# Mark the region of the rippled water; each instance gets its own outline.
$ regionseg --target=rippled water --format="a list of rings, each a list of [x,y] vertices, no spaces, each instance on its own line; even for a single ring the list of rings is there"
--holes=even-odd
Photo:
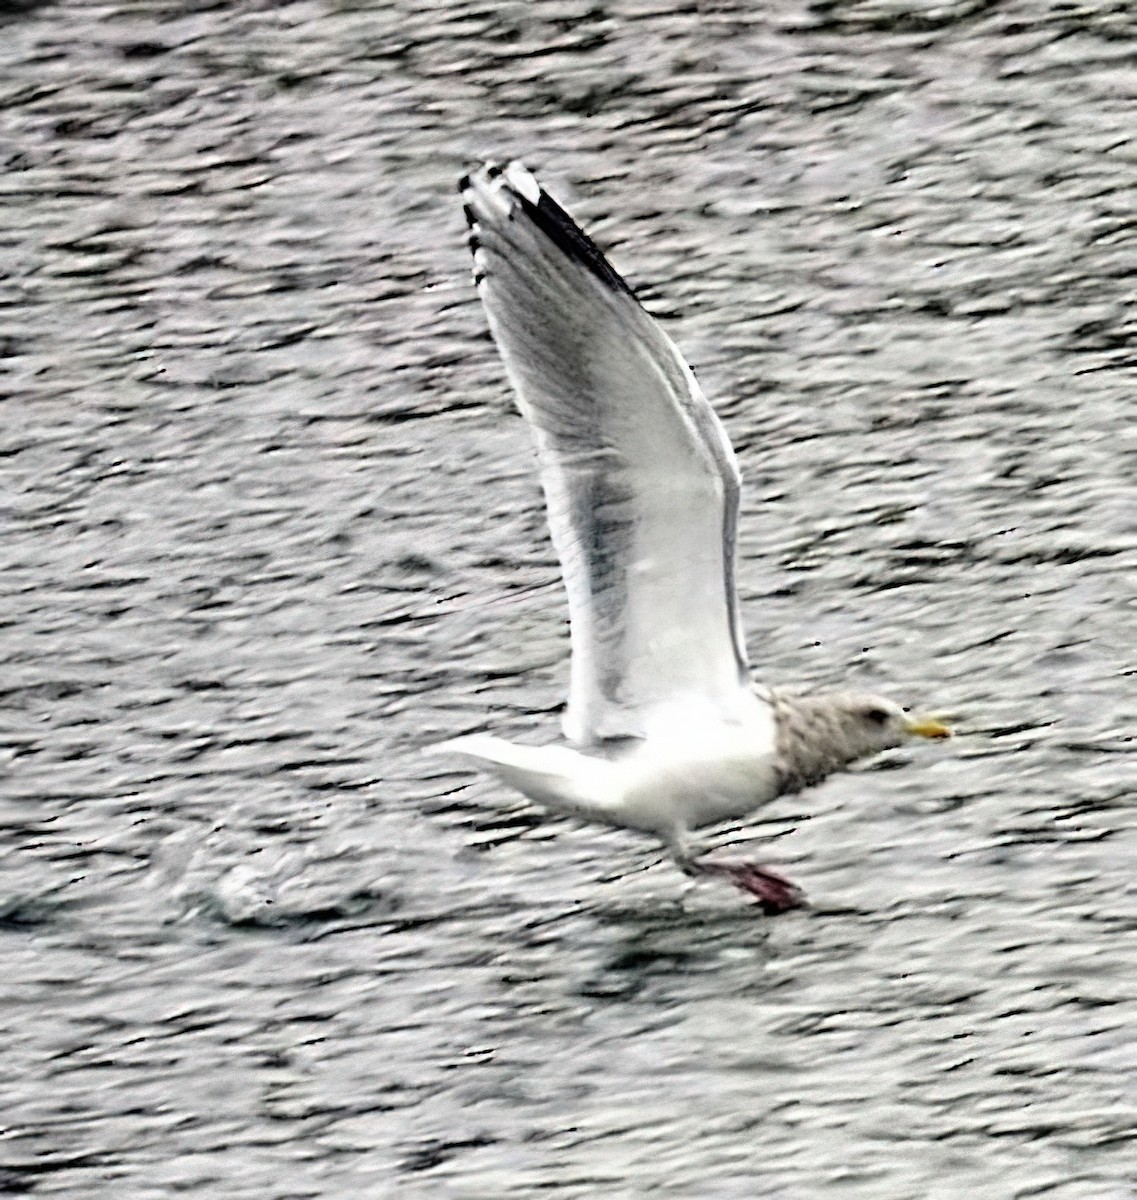
[[[2,717],[0,1195],[246,1197],[958,1197],[1137,1197],[1137,803],[1134,798],[1135,375],[1134,17],[1128,4],[888,0],[750,3],[320,3],[187,6],[10,4],[1,20],[3,353]],[[767,921],[731,889],[692,885],[634,838],[555,823],[418,753],[431,740],[485,725],[522,738],[553,726],[567,677],[565,615],[526,432],[515,413],[470,282],[455,178],[481,155],[524,157],[593,230],[695,364],[736,442],[746,485],[740,573],[752,657],[765,679],[813,687],[853,679],[956,715],[963,736],[838,779],[722,836],[790,869],[814,908]]]

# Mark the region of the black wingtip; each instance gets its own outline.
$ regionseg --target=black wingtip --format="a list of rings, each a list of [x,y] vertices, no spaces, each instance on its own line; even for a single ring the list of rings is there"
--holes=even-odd
[[[498,186],[508,193],[514,204],[514,213],[518,209],[571,260],[580,265],[606,287],[621,294],[634,297],[632,290],[624,279],[611,265],[603,253],[560,204],[556,201],[530,176],[531,186],[520,185],[498,162],[488,161],[480,168],[479,177],[488,181],[504,178]],[[480,223],[472,205],[464,201],[463,212],[470,232],[468,239],[471,251],[476,252],[482,244],[479,235]],[[473,173],[466,173],[459,179],[459,191],[465,193],[475,186]],[[485,277],[485,271],[480,271],[475,283]],[[537,198],[531,199],[535,189]]]
[[[626,295],[634,296],[632,290],[623,278],[611,265],[605,256],[591,239],[575,222],[567,212],[542,188],[536,203],[532,202],[516,188],[510,188],[526,215],[571,259],[582,266],[607,287]]]

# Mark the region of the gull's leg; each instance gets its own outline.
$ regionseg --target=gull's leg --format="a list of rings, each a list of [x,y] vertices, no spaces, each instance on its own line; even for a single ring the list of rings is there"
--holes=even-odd
[[[755,896],[766,914],[772,915],[805,905],[805,895],[801,888],[771,868],[745,861],[729,861],[701,859],[692,864],[696,874],[722,877],[741,889]]]
[[[716,877],[723,878],[757,898],[765,914],[772,915],[805,905],[805,894],[796,884],[770,868],[752,862],[715,860],[696,856],[690,848],[685,833],[678,833],[668,841],[676,865],[690,877]]]

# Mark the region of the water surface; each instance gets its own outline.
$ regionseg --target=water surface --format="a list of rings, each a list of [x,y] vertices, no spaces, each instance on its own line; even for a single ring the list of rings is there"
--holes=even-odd
[[[119,1197],[776,1198],[1132,1198],[1137,1157],[1137,816],[1133,795],[1134,400],[1133,19],[1126,6],[1007,3],[358,3],[186,6],[11,5],[3,25],[3,362],[2,713],[0,1194]],[[716,839],[785,867],[811,894],[813,909],[766,921],[730,889],[692,885],[634,837],[554,823],[419,752],[430,741],[480,727],[532,739],[555,725],[567,677],[566,615],[528,442],[471,288],[455,179],[482,155],[524,157],[591,228],[694,364],[736,443],[746,487],[739,574],[752,661],[767,681],[815,688],[852,681],[955,715],[962,734],[950,746],[910,749],[778,806]]]

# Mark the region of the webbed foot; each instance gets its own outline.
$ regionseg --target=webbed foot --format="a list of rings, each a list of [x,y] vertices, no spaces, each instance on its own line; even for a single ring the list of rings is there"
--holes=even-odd
[[[746,861],[726,861],[700,858],[689,865],[693,873],[722,877],[741,889],[755,896],[766,914],[775,915],[806,904],[805,892],[791,881],[770,868]]]

